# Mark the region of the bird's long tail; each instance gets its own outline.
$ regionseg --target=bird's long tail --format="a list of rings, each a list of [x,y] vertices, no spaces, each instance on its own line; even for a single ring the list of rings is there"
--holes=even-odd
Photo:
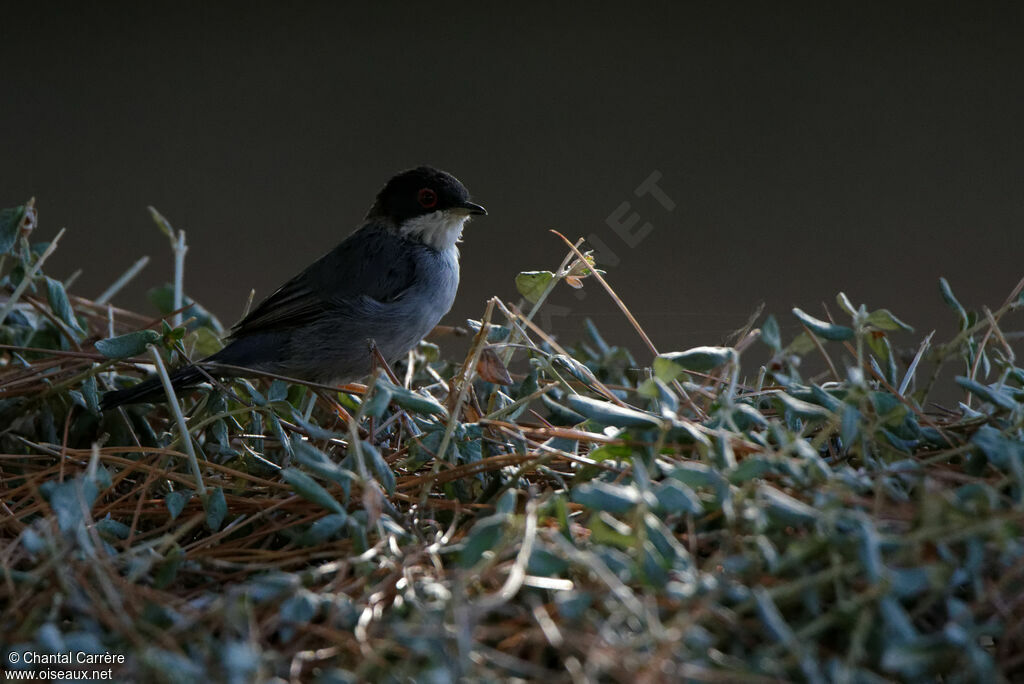
[[[127,404],[160,401],[166,398],[165,390],[159,376],[153,376],[129,388],[107,392],[103,396],[101,400],[101,409],[106,410]],[[176,391],[192,387],[204,381],[206,377],[194,364],[179,369],[171,373],[170,378],[172,386]]]

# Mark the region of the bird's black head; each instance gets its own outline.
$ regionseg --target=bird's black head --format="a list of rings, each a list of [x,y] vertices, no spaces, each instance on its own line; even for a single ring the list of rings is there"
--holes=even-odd
[[[487,214],[486,210],[481,206],[470,201],[469,193],[459,180],[446,172],[430,167],[422,166],[417,168],[405,171],[391,178],[378,195],[367,217],[387,218],[399,225],[410,219],[445,210],[463,211],[467,214]]]

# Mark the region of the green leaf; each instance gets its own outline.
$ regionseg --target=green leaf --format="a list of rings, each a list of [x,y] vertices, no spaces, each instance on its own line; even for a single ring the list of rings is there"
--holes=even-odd
[[[801,649],[801,643],[781,612],[774,603],[770,593],[764,587],[758,586],[752,591],[761,620],[768,632],[775,641],[786,645],[791,652],[799,653]],[[814,682],[822,682],[827,681],[818,670],[817,663],[808,658],[801,658],[801,664],[803,668],[804,680]]]
[[[267,393],[267,401],[271,403],[287,401],[288,395],[288,384],[281,380],[273,380]]]
[[[781,350],[781,335],[777,320],[773,315],[768,315],[762,324],[761,329],[761,340],[771,348],[777,352]]]
[[[538,545],[534,547],[527,566],[527,572],[532,575],[536,575],[546,577],[558,577],[568,570],[569,564],[567,561],[551,552]]]
[[[567,372],[588,387],[593,389],[597,380],[593,373],[587,366],[573,358],[560,354],[554,354],[549,359],[555,370],[563,371]]]
[[[209,491],[203,499],[203,505],[206,512],[206,518],[207,526],[210,530],[215,531],[219,530],[227,513],[227,507],[225,497],[222,489],[219,487]]]
[[[429,342],[425,340],[421,340],[417,346],[417,350],[424,358],[429,363],[434,363],[440,359],[440,347],[436,344]]]
[[[282,479],[292,486],[295,492],[304,498],[326,509],[339,514],[346,512],[338,501],[334,499],[328,491],[307,474],[295,468],[287,468],[281,472]]]
[[[662,416],[669,418],[675,417],[678,411],[679,401],[675,393],[670,389],[666,383],[655,376],[644,381],[637,389],[638,393],[642,396],[657,400],[659,409]]]
[[[480,559],[485,552],[492,549],[501,539],[504,530],[505,516],[493,515],[477,521],[467,537],[459,553],[459,565],[464,568],[473,567]]]
[[[816,384],[811,384],[810,393],[809,397],[804,397],[810,402],[826,408],[834,413],[838,412],[841,406],[841,400],[835,396]]]
[[[588,453],[588,457],[595,461],[601,462],[605,460],[622,460],[629,459],[633,453],[633,449],[629,445],[623,444],[607,444],[600,447],[593,449]]]
[[[170,513],[172,520],[176,519],[183,510],[188,501],[192,498],[193,492],[189,490],[176,490],[168,493],[165,497],[165,505]]]
[[[991,387],[982,384],[963,376],[958,376],[954,379],[959,385],[981,399],[998,407],[1011,411],[1018,408],[1019,404],[1006,394],[1002,393]]]
[[[515,279],[515,283],[518,291],[523,297],[532,303],[536,303],[541,297],[551,281],[554,277],[554,273],[547,271],[532,271],[528,272],[522,272],[517,275]]]
[[[560,617],[571,622],[577,621],[583,618],[587,610],[591,605],[593,601],[593,597],[591,593],[587,592],[573,591],[559,591],[555,593],[555,605]]]
[[[740,484],[758,478],[774,469],[774,465],[769,461],[764,458],[753,456],[749,456],[727,474],[728,480],[733,484]]]
[[[849,450],[858,436],[861,418],[861,413],[856,407],[850,404],[844,404],[842,410],[840,426],[840,436],[842,443],[844,449]]]
[[[944,277],[940,277],[940,292],[945,302],[957,313],[959,320],[959,327],[962,331],[969,326],[969,318],[964,308],[957,299],[954,294],[949,283]]]
[[[654,365],[655,376],[666,382],[673,380],[685,371],[707,372],[736,359],[737,355],[734,349],[729,347],[721,347],[701,346],[684,351],[662,354],[655,358]]]
[[[53,313],[75,331],[84,332],[75,316],[74,311],[71,305],[63,285],[60,281],[54,279],[47,276],[45,277],[47,288],[48,300]]]
[[[215,442],[223,447],[229,447],[230,443],[230,437],[228,430],[227,423],[222,419],[216,419],[209,427]]]
[[[221,658],[220,662],[223,672],[230,673],[228,680],[232,682],[259,681],[259,669],[262,663],[262,652],[252,643],[240,639],[227,641],[219,649]]]
[[[763,484],[758,489],[758,498],[762,507],[771,518],[784,525],[793,525],[812,524],[820,518],[820,512],[814,508],[769,485]]]
[[[914,332],[913,328],[896,317],[888,309],[880,309],[870,313],[865,322],[881,330],[902,330],[908,332]]]
[[[135,356],[145,352],[147,344],[156,343],[161,337],[157,331],[147,329],[132,332],[124,335],[98,340],[95,344],[96,349],[105,357],[115,359],[125,358]]]
[[[302,439],[299,435],[293,435],[290,442],[284,440],[282,444],[290,444],[292,453],[297,461],[322,479],[329,480],[341,485],[346,501],[349,494],[351,481],[357,478],[353,472],[342,467],[307,441]],[[270,414],[271,419],[276,419],[275,414]]]
[[[1018,487],[1024,484],[1024,444],[1018,441],[1010,439],[1003,435],[994,427],[986,425],[980,428],[971,439],[971,443],[980,449],[989,463],[998,468],[1011,474],[1018,481]]]
[[[663,589],[668,580],[667,563],[660,553],[659,553],[650,540],[642,542],[639,561],[643,572],[643,579],[648,586],[655,588],[659,590]]]
[[[590,542],[595,545],[616,547],[620,549],[631,549],[636,546],[637,540],[631,527],[617,520],[609,512],[601,512],[590,516],[586,526],[590,529]]]
[[[335,537],[348,524],[348,515],[344,513],[332,513],[324,516],[316,521],[305,531],[296,538],[296,543],[303,546],[315,546],[325,543]]]
[[[899,383],[898,373],[899,373],[896,363],[896,358],[889,339],[886,335],[881,338],[881,345],[883,349],[883,353],[878,355],[881,360],[885,361],[885,376],[890,384],[895,385]],[[872,334],[867,337],[873,337]]]
[[[701,515],[704,511],[702,502],[693,490],[685,484],[674,479],[666,479],[654,487],[654,494],[658,502],[659,510],[666,513],[689,513],[697,515]]]
[[[802,311],[801,309],[794,307],[792,311],[795,316],[816,336],[831,341],[844,341],[853,339],[855,335],[853,329],[849,327],[829,323],[816,318]]]
[[[267,400],[248,380],[240,379],[237,382],[239,383],[252,400],[255,406],[259,407],[263,407],[267,405]]]
[[[541,400],[551,413],[550,419],[560,425],[576,425],[586,420],[585,416],[571,410],[554,400],[546,394],[541,394]]]
[[[278,631],[280,638],[286,642],[294,636],[296,630],[295,625],[304,625],[313,620],[317,613],[319,606],[318,596],[312,592],[301,588],[292,596],[288,598],[282,603],[279,614],[280,624]]]
[[[653,545],[659,555],[667,561],[675,565],[677,570],[692,569],[692,559],[689,552],[685,547],[659,516],[652,513],[646,513],[644,517],[644,525],[648,539]]]
[[[20,225],[24,217],[25,211],[25,205],[4,209],[0,213],[0,255],[9,253],[17,242]]]
[[[889,360],[889,349],[886,345],[886,337],[884,333],[872,331],[865,335],[865,340],[877,359],[886,362]]]
[[[669,476],[685,484],[690,487],[717,487],[725,480],[720,473],[706,464],[694,462],[681,462],[669,472]]]
[[[90,376],[82,382],[82,393],[86,402],[88,409],[96,414],[100,413],[99,399],[96,376]]]
[[[99,489],[93,481],[81,476],[61,482],[54,480],[45,481],[40,487],[40,491],[56,515],[59,528],[64,532],[70,532],[83,522],[83,514],[91,509],[99,493]]]
[[[584,319],[584,325],[588,335],[597,348],[601,355],[605,355],[609,353],[611,349],[598,330],[596,326],[589,317]]]
[[[621,407],[606,401],[602,401],[579,395],[569,395],[566,400],[572,410],[599,424],[622,427],[635,427],[658,428],[663,424],[658,418],[650,414],[634,409]]]
[[[173,243],[175,239],[175,231],[167,219],[151,205],[148,209],[159,230]]]
[[[837,303],[843,311],[852,316],[856,316],[856,309],[845,293],[839,292],[836,297]]]
[[[360,443],[360,448],[361,452],[368,462],[369,467],[373,470],[376,480],[381,483],[388,494],[394,494],[396,486],[396,480],[393,472],[376,447],[363,439]]]
[[[736,422],[737,426],[741,431],[749,430],[752,426],[763,427],[769,424],[767,420],[757,409],[750,405],[745,403],[737,403],[733,407],[732,419]]]
[[[781,401],[786,411],[791,413],[800,418],[813,420],[830,418],[832,414],[828,409],[793,397],[786,393],[781,391],[776,391],[774,396]]]
[[[600,480],[596,480],[580,485],[574,489],[571,497],[573,501],[593,510],[614,513],[624,513],[634,508],[641,500],[640,491],[634,485],[618,484],[611,484]]]
[[[402,408],[415,413],[433,415],[447,415],[447,411],[444,406],[431,397],[419,393],[393,384],[381,377],[377,384],[378,391],[385,389],[390,393],[392,401]]]
[[[510,326],[503,326],[492,324],[488,325],[486,340],[489,343],[496,343],[506,340],[511,332]],[[477,334],[483,326],[482,322],[474,319],[466,319],[467,325]]]
[[[193,330],[189,335],[189,339],[191,347],[195,356],[204,357],[210,356],[223,348],[223,344],[218,334],[210,328],[206,327],[200,327]]]
[[[188,326],[190,330],[207,326],[217,332],[223,331],[223,327],[220,322],[213,314],[186,295],[183,295],[183,305],[188,307],[183,312],[183,319],[194,318],[195,320]],[[170,283],[148,290],[147,298],[162,314],[166,315],[174,311],[174,285]]]
[[[889,427],[895,427],[902,424],[909,410],[906,405],[902,402],[898,396],[887,392],[878,391],[869,393],[869,398],[877,416]]]
[[[175,578],[180,567],[186,561],[186,555],[183,549],[175,542],[165,554],[163,559],[157,566],[154,576],[154,584],[156,588],[161,589],[167,587]]]
[[[392,395],[386,385],[380,382],[380,377],[371,389],[369,398],[364,401],[361,408],[364,416],[376,418],[380,418],[384,413],[390,403]]]
[[[799,355],[805,354],[815,349],[815,345],[813,337],[804,330],[797,335],[787,347],[787,351],[792,354]]]
[[[495,514],[505,515],[508,516],[514,514],[517,500],[517,492],[513,489],[508,489],[498,500],[495,504]]]
[[[298,574],[288,573],[282,571],[272,570],[264,574],[257,574],[250,579],[241,586],[244,596],[258,605],[281,598],[286,595],[291,595],[299,586],[302,580]]]
[[[294,456],[294,450],[292,444],[285,433],[283,428],[277,415],[272,412],[268,412],[266,416],[274,435],[284,450],[287,456],[283,464],[287,464],[287,458]]]

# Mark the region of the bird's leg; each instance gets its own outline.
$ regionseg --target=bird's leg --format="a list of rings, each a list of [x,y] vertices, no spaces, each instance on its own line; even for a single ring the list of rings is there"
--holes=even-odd
[[[212,375],[199,363],[192,364],[204,377],[204,378],[230,398],[247,407],[253,408],[252,402],[243,399],[234,392],[231,387]]]
[[[327,404],[335,414],[336,418],[347,424],[353,420],[353,418],[349,412],[336,400],[328,394],[318,389],[314,389],[313,392]]]
[[[392,383],[398,386],[402,385],[388,363],[381,353],[374,340],[371,338],[367,340],[371,357],[371,371],[379,367],[383,369]]]
[[[374,379],[376,378],[376,372],[378,368],[383,368],[385,372],[392,381],[396,382],[394,374],[380,352],[373,338],[368,338],[367,341],[370,357],[371,369],[371,373]],[[373,416],[369,416],[368,432],[372,443],[375,431],[375,420]]]
[[[209,382],[230,398],[247,407],[253,408],[253,404],[249,401],[244,400],[237,395],[230,387],[219,379],[210,374],[207,369],[201,362],[195,362],[189,357],[180,341],[175,344],[176,351]]]

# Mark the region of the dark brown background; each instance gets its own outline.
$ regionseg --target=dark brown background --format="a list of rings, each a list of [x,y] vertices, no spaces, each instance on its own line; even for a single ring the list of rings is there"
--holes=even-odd
[[[622,260],[608,275],[663,350],[719,342],[763,301],[789,327],[793,304],[813,312],[843,289],[857,302],[889,307],[924,333],[954,323],[938,296],[937,278],[945,274],[967,306],[997,305],[1023,274],[1024,167],[1021,9],[976,3],[960,7],[845,4],[636,3],[559,5],[507,4],[499,11],[479,4],[335,3],[20,3],[4,3],[0,47],[0,204],[10,206],[36,195],[43,236],[70,229],[49,270],[60,275],[85,267],[75,291],[95,296],[139,255],[154,257],[138,282],[147,287],[171,278],[171,253],[145,211],[151,203],[188,234],[187,291],[230,323],[239,315],[250,287],[261,297],[355,228],[382,182],[401,168],[428,162],[456,173],[492,214],[470,225],[463,248],[463,286],[449,323],[480,315],[487,294],[513,296],[516,271],[556,266],[564,251],[546,229],[602,237]],[[642,348],[602,293],[588,286],[585,299],[560,291],[552,302],[571,311],[550,321],[564,340],[580,337],[582,316],[591,316],[615,340]],[[634,248],[626,247],[605,220],[625,200],[655,229]],[[653,197],[635,198],[632,190],[654,171],[677,208],[667,213]],[[146,308],[139,286],[117,303]]]

